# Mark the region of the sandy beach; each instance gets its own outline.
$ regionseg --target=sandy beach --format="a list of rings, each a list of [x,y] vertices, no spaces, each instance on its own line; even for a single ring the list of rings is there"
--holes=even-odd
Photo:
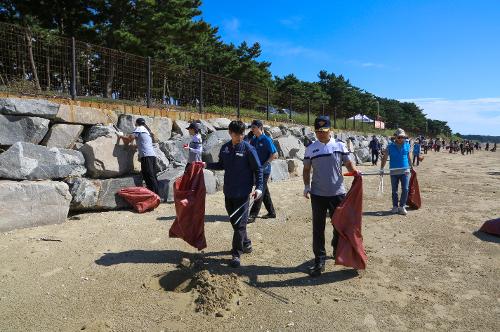
[[[168,238],[168,231],[175,218],[174,205],[162,204],[157,210],[140,215],[131,211],[116,211],[75,215],[63,224],[11,231],[0,235],[0,331],[192,331],[410,331],[415,330],[494,331],[500,329],[500,238],[476,232],[484,221],[500,217],[500,153],[481,151],[469,155],[430,152],[417,170],[424,207],[405,216],[390,214],[390,183],[387,175],[384,195],[377,194],[378,176],[364,177],[363,236],[369,261],[366,271],[357,271],[337,265],[328,259],[325,274],[313,280],[305,273],[313,257],[310,201],[302,197],[302,179],[297,177],[284,182],[269,184],[278,215],[276,220],[259,219],[248,227],[254,249],[253,253],[243,256],[241,269],[231,269],[228,265],[232,233],[225,210],[222,192],[207,196],[205,231],[209,247],[201,254],[181,240]],[[331,226],[327,224],[327,245],[331,238]],[[375,170],[373,166],[365,165],[360,170]],[[351,178],[346,178],[346,184],[350,186]]]

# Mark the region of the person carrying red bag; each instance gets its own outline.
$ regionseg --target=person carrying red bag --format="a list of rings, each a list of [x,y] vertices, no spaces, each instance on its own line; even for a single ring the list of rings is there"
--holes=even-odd
[[[354,163],[350,159],[348,150],[345,143],[340,140],[332,138],[330,128],[330,121],[329,117],[323,116],[316,118],[314,123],[315,133],[318,140],[313,143],[306,148],[304,160],[303,179],[305,188],[303,193],[305,197],[311,200],[313,223],[313,239],[314,265],[309,268],[309,276],[318,278],[325,269],[326,252],[325,247],[325,230],[327,213],[328,211],[328,218],[331,219],[338,205],[344,200],[346,193],[343,180],[342,169],[342,165],[346,166],[349,172],[358,173]],[[338,240],[338,234],[334,227],[332,240],[333,252],[335,258]],[[311,170],[314,170],[311,182]]]

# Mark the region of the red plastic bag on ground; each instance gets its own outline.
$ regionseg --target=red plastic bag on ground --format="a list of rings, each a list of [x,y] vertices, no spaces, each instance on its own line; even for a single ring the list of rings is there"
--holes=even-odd
[[[364,247],[361,229],[362,221],[362,199],[363,193],[362,180],[362,176],[356,176],[353,181],[352,185],[343,202],[336,208],[332,219],[332,223],[339,235],[338,243],[336,251],[336,259],[335,263],[357,269],[366,269],[367,258]]]
[[[481,232],[489,233],[490,234],[500,236],[500,218],[491,220],[485,222],[480,229]]]
[[[203,166],[203,162],[195,162],[190,164],[184,175],[176,180],[173,187],[174,198],[176,213],[176,218],[169,231],[169,237],[174,238],[180,238],[199,250],[206,248],[206,241],[204,231],[205,203],[206,190],[204,181]]]
[[[419,209],[421,206],[421,200],[419,186],[417,178],[417,174],[412,168],[411,172],[411,176],[409,186],[409,190],[407,202],[407,205],[414,209]]]
[[[143,187],[127,187],[119,190],[117,194],[123,198],[129,203],[133,206],[133,207],[138,213],[142,213],[147,211],[154,210],[160,203],[160,197],[156,194],[148,189]]]

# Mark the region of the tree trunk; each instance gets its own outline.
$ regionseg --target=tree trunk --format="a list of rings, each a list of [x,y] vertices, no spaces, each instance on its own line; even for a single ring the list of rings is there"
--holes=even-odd
[[[115,65],[113,61],[111,59],[109,62],[109,66],[106,78],[105,95],[104,97],[107,98],[112,98],[113,83],[114,79],[115,69]]]
[[[33,55],[33,51],[31,33],[29,30],[26,30],[25,36],[27,44],[28,52],[29,59],[32,71],[34,84],[37,91],[41,91],[41,89],[40,84],[38,79],[37,70]]]
[[[46,69],[47,83],[46,90],[49,91],[50,91],[51,82],[50,71],[50,65],[49,48],[47,51]]]

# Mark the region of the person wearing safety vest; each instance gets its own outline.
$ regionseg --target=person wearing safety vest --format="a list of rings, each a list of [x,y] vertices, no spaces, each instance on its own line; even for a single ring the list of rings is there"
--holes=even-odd
[[[303,194],[307,199],[311,198],[312,214],[313,238],[314,265],[309,268],[309,274],[313,277],[318,277],[325,269],[326,252],[325,247],[325,231],[327,212],[330,219],[333,215],[335,210],[345,197],[346,191],[343,181],[342,169],[342,165],[346,166],[349,172],[357,172],[354,162],[350,158],[350,154],[345,143],[340,140],[332,138],[330,130],[330,118],[325,116],[320,116],[314,120],[315,133],[318,140],[311,144],[306,149],[303,164],[304,164],[303,175],[304,189]],[[334,227],[332,241],[333,255],[335,258],[338,240],[338,234]],[[312,181],[311,180],[311,170],[313,170]]]
[[[392,193],[392,213],[398,213],[402,215],[407,215],[407,210],[405,208],[408,196],[410,175],[410,171],[413,167],[410,155],[410,144],[406,139],[407,137],[405,131],[399,127],[394,134],[394,142],[389,143],[382,159],[380,171],[381,176],[383,176],[385,167],[388,157],[390,157],[390,169]],[[398,202],[398,187],[400,182],[401,184],[401,195]]]
[[[247,233],[247,224],[249,212],[250,196],[251,192],[254,200],[258,199],[262,196],[263,188],[263,171],[255,148],[244,140],[245,123],[235,120],[230,123],[228,129],[232,140],[222,145],[219,153],[218,162],[206,163],[206,168],[214,170],[224,170],[224,183],[223,190],[225,197],[225,206],[233,228],[233,234],[230,266],[236,268],[240,266],[240,258],[243,253],[248,253],[252,252],[252,244]],[[252,188],[255,184],[255,189],[252,194]]]

